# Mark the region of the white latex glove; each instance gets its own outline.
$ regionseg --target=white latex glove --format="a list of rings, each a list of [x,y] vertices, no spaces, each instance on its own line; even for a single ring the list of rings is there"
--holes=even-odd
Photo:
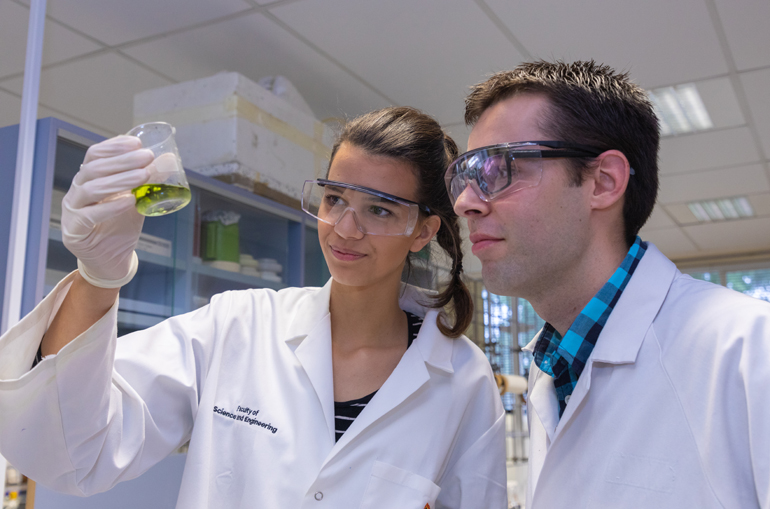
[[[62,203],[62,239],[65,247],[77,257],[79,271],[84,279],[93,285],[105,288],[117,288],[129,282],[136,272],[138,260],[134,251],[141,233],[144,217],[135,210],[136,200],[131,190],[147,182],[149,174],[147,166],[153,162],[153,153],[148,149],[142,149],[140,140],[132,136],[121,135],[91,146]]]

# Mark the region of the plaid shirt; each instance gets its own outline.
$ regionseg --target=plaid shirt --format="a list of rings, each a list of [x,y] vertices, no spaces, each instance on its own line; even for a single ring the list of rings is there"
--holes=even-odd
[[[609,280],[584,308],[563,337],[547,322],[543,328],[534,348],[534,361],[542,371],[554,378],[554,383],[559,404],[559,416],[561,417],[587,361],[608,318],[646,250],[646,245],[638,236],[620,266]]]

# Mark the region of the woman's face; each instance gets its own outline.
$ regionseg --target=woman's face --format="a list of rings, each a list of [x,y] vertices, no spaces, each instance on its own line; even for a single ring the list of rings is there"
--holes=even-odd
[[[352,213],[346,212],[335,226],[319,221],[318,226],[320,244],[332,277],[338,283],[350,286],[371,286],[387,281],[400,280],[405,260],[409,252],[417,252],[425,246],[439,229],[440,221],[436,215],[425,219],[419,219],[413,233],[408,236],[393,236],[367,235],[358,230]],[[386,157],[372,155],[358,147],[343,142],[336,153],[327,178],[333,181],[349,183],[377,190],[416,202],[417,180],[411,167],[407,163]]]

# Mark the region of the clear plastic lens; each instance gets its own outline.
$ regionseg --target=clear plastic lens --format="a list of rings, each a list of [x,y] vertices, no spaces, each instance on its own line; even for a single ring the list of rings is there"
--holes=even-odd
[[[336,225],[345,215],[348,210],[353,214],[357,228],[363,233],[375,235],[410,235],[414,228],[418,214],[418,208],[416,204],[401,202],[373,192],[368,192],[360,188],[352,188],[338,183],[330,182],[306,181],[303,190],[302,207],[307,213],[328,224]]]
[[[495,149],[491,150],[479,149],[455,161],[448,170],[447,176],[449,180],[448,188],[453,201],[457,199],[469,185],[482,200],[489,201],[503,191],[512,192],[526,188],[535,186],[539,183],[542,172],[542,162],[538,150],[526,150],[520,154],[524,157],[518,158],[516,150],[508,149]]]

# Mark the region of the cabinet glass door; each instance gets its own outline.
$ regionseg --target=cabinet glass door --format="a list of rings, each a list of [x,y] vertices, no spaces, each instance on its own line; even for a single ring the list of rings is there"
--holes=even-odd
[[[311,226],[305,226],[305,277],[304,286],[324,286],[331,276],[320,246],[319,241],[318,232],[316,228]]]
[[[191,263],[191,307],[196,308],[208,303],[213,295],[224,291],[254,288],[269,288],[277,290],[287,287],[293,271],[301,270],[294,261],[294,251],[301,249],[293,234],[300,218],[299,214],[278,214],[260,207],[260,201],[255,198],[239,200],[220,194],[213,190],[193,185],[193,205],[194,209],[192,229],[194,233]]]

